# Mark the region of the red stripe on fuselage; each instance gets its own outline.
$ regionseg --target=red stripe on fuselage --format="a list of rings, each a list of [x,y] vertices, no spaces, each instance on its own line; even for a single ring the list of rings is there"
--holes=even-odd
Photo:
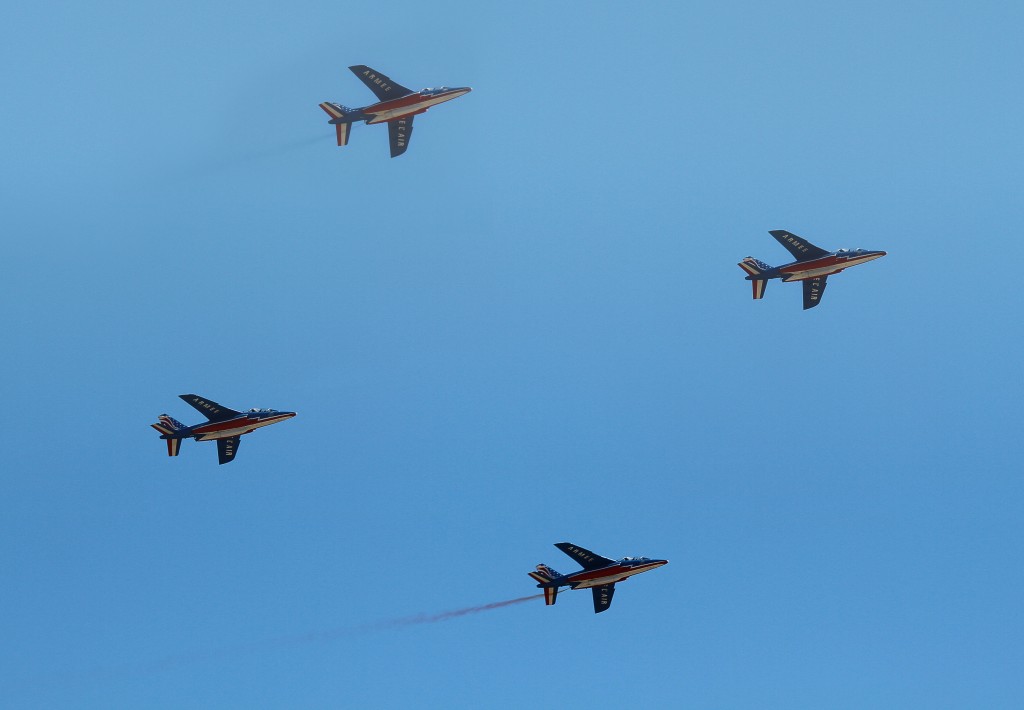
[[[258,422],[258,419],[252,419],[246,416],[243,416],[220,422],[215,422],[204,425],[197,426],[192,430],[191,434],[204,434],[233,429],[240,428],[248,424],[254,424]]]
[[[583,571],[573,574],[567,576],[572,583],[618,575],[630,571],[632,568],[621,565],[615,565],[599,569]]]
[[[791,274],[825,268],[832,266],[836,266],[840,263],[840,259],[833,255],[828,255],[820,258],[806,261],[796,262],[779,267],[779,269],[782,273]],[[841,261],[845,262],[848,260],[844,259]]]
[[[381,102],[367,107],[362,110],[366,113],[378,113],[400,109],[404,107],[414,105],[428,98],[419,93],[415,93],[392,100]]]

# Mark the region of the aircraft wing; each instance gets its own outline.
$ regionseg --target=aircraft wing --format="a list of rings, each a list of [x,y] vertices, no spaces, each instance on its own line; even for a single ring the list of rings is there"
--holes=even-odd
[[[565,542],[555,544],[556,547],[572,558],[586,570],[595,569],[615,564],[615,561],[601,556],[571,543]]]
[[[230,437],[216,440],[218,450],[219,464],[225,464],[231,462],[234,458],[237,452],[240,441],[240,436]]]
[[[223,406],[194,394],[184,394],[178,396],[192,406],[211,421],[223,421],[242,414],[237,411]]]
[[[830,253],[785,230],[773,230],[768,232],[783,246],[789,251],[798,262],[817,258],[828,255]]]
[[[592,588],[593,595],[594,609],[595,613],[599,613],[605,611],[610,607],[615,589],[614,583]]]
[[[365,65],[355,65],[348,68],[382,101],[396,98],[413,93],[410,89],[396,83],[386,76]]]
[[[390,143],[391,157],[396,157],[404,153],[407,149],[408,144],[413,128],[413,115],[388,122],[389,138]]]
[[[803,306],[804,310],[811,308],[818,305],[825,289],[827,276],[823,276],[812,279],[802,280],[803,288]]]

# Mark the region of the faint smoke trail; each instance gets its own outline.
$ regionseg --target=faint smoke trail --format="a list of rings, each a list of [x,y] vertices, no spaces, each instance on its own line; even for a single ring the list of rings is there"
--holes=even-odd
[[[423,624],[436,623],[467,615],[479,613],[517,604],[543,597],[543,593],[519,598],[429,615],[425,614],[387,621],[382,621],[364,628],[368,630],[379,630]]]
[[[194,179],[208,177],[243,166],[247,166],[294,152],[318,143],[324,143],[334,138],[333,131],[295,140],[289,142],[273,144],[266,144],[256,148],[228,155],[217,157],[184,167],[177,179]]]
[[[298,636],[277,638],[273,643],[283,645],[290,645],[332,640],[375,632],[417,625],[437,623],[468,615],[484,612],[522,603],[544,597],[543,593],[524,597],[433,614],[421,614],[413,616],[375,622],[362,625],[306,634]]]
[[[541,598],[543,593],[524,597],[431,614],[423,614],[322,631],[263,640],[217,648],[206,651],[167,657],[148,665],[120,669],[111,673],[145,674],[156,673],[199,662],[220,660],[243,654],[285,647],[301,646],[366,635],[372,633],[418,625],[438,623],[465,616],[498,609]]]

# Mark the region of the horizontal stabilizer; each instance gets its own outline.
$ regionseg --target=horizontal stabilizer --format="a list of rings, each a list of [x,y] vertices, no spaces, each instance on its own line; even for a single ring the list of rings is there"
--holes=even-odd
[[[170,456],[178,456],[182,439],[174,438],[170,438],[165,441],[167,442],[168,454]]]
[[[762,274],[771,270],[771,266],[752,257],[747,257],[737,264],[747,273],[752,285],[753,296],[754,300],[763,298],[764,293],[767,283],[767,278],[757,278]]]
[[[328,122],[336,125],[337,146],[345,146],[348,142],[351,125],[351,119],[346,119],[346,115],[355,114],[354,110],[340,104],[332,102],[324,102],[319,104],[320,108],[324,110],[332,119]]]
[[[333,119],[341,118],[349,111],[346,107],[336,103],[330,102],[323,102],[318,105]]]
[[[769,281],[762,279],[755,279],[751,280],[752,286],[753,299],[757,300],[763,298],[766,286]]]
[[[166,414],[163,414],[158,417],[158,422],[149,426],[161,433],[161,438],[166,440],[168,452],[168,456],[178,456],[183,435],[181,431],[188,428],[179,422]]]
[[[543,588],[546,605],[554,605],[556,600],[558,591],[557,582],[549,586],[544,586],[563,576],[545,564],[538,564],[536,570],[528,573],[531,578],[538,582],[537,586]]]
[[[348,123],[339,123],[335,125],[336,129],[337,141],[337,146],[345,146],[348,142],[350,130],[352,124]]]

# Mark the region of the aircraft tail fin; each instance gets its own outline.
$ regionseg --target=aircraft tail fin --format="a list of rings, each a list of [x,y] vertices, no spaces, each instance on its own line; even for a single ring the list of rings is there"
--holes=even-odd
[[[538,586],[542,586],[563,576],[551,568],[543,564],[537,564],[536,571],[527,573],[538,582]],[[554,605],[556,601],[558,590],[558,586],[551,586],[549,587],[543,587],[546,605]]]
[[[166,414],[163,414],[158,417],[158,422],[150,426],[162,434],[161,438],[165,439],[167,443],[168,456],[178,456],[182,439],[178,432],[187,428],[183,424]]]
[[[350,120],[345,120],[348,115],[354,113],[354,110],[340,104],[331,102],[323,102],[318,105],[331,117],[331,123],[334,123],[336,129],[337,141],[337,146],[345,146],[348,142],[350,130],[352,124]]]
[[[747,257],[737,264],[748,274],[748,278],[752,284],[753,299],[762,299],[763,297],[767,283],[767,279],[761,278],[757,278],[763,273],[772,269],[772,267],[765,263],[752,257]]]

